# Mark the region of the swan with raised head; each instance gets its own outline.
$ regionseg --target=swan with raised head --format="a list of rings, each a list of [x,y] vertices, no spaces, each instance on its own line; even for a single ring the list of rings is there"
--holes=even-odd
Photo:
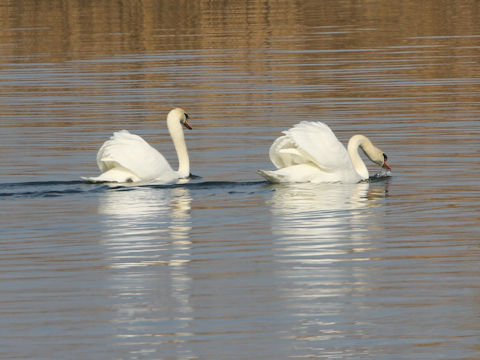
[[[123,183],[128,182],[151,181],[166,183],[180,179],[190,177],[190,168],[189,159],[182,126],[188,129],[192,129],[188,121],[189,116],[182,108],[175,108],[170,111],[167,116],[167,126],[175,148],[178,158],[178,171],[173,170],[163,155],[146,142],[142,137],[132,134],[126,130],[122,130],[114,133],[113,136],[102,145],[97,154],[97,164],[102,174],[96,177],[83,178],[91,182],[112,182]]]
[[[347,149],[342,145],[329,127],[321,122],[310,122],[304,121],[283,132],[284,135],[275,140],[269,150],[269,157],[278,170],[267,171],[258,169],[259,174],[269,181],[275,183],[292,182],[290,183],[309,182],[313,183],[336,182],[355,183],[369,178],[368,169],[358,153],[359,146],[369,159],[373,162],[387,170],[392,170],[387,162],[387,155],[381,150],[374,146],[370,140],[364,135],[355,135],[350,138]]]

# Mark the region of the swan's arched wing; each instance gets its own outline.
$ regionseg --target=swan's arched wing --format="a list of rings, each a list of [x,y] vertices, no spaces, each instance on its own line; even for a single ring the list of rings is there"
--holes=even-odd
[[[283,132],[285,135],[275,140],[270,149],[270,158],[274,165],[280,168],[301,164],[313,163],[321,169],[328,171],[333,171],[353,167],[350,157],[344,146],[340,143],[335,135],[326,124],[319,122],[308,122],[304,121]]]
[[[298,149],[297,146],[293,140],[287,136],[281,136],[275,140],[271,146],[269,151],[269,155],[270,159],[275,166],[280,169],[286,167],[305,163],[309,161],[305,157]]]
[[[172,169],[162,154],[152,147],[141,137],[130,133],[126,130],[122,130],[114,133],[112,137],[102,145],[97,154],[97,163],[99,168],[103,172],[116,167],[122,167],[129,170],[142,179],[153,179],[161,176],[164,172],[173,171]]]

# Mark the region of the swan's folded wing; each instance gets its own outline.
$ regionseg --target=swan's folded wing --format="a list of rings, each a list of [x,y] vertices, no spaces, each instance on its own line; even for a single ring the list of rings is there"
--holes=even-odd
[[[298,152],[302,155],[306,162],[312,162],[322,169],[331,172],[340,169],[345,169],[353,166],[347,151],[344,146],[340,143],[335,135],[327,125],[321,122],[309,122],[305,121],[296,125],[292,128],[284,132],[285,136],[289,141],[289,143],[294,145]]]
[[[173,171],[164,157],[157,150],[152,147],[143,139],[139,136],[132,134],[125,130],[114,132],[112,137],[102,145],[97,154],[97,164],[101,171],[104,172],[116,167],[121,167],[129,170],[135,174],[140,178],[145,179],[153,179],[159,176],[166,171]]]
[[[269,151],[269,155],[270,159],[275,166],[280,169],[286,167],[304,163],[308,161],[301,152],[299,152],[295,143],[290,139],[286,136],[281,136],[275,140],[271,146]]]

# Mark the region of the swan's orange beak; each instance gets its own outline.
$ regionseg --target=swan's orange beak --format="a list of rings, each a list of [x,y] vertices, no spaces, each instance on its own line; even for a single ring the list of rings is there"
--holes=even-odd
[[[387,162],[387,158],[388,158],[386,154],[384,153],[383,152],[384,163],[382,167],[383,168],[384,168],[391,171],[391,168]]]
[[[185,120],[183,124],[187,129],[192,130],[192,128],[190,124],[189,125],[188,120]]]

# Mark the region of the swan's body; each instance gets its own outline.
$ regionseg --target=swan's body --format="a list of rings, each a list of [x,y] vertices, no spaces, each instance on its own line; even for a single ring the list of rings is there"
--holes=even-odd
[[[144,139],[137,135],[132,134],[126,130],[122,130],[114,133],[113,136],[102,145],[97,154],[97,164],[102,174],[96,177],[84,178],[92,182],[116,182],[121,183],[128,182],[151,181],[168,183],[179,179],[188,177],[190,174],[189,159],[183,132],[182,125],[189,129],[192,129],[187,120],[188,116],[183,109],[175,108],[168,113],[167,120],[167,126],[171,137],[178,157],[179,167],[177,171],[173,170],[163,155],[147,143]]]
[[[359,146],[371,160],[380,166],[391,169],[386,161],[387,157],[382,151],[374,146],[368,138],[362,135],[355,135],[349,140],[348,150],[340,143],[335,135],[327,125],[321,122],[310,122],[304,121],[283,132],[284,135],[275,140],[269,150],[269,157],[278,170],[269,171],[263,170],[258,170],[259,174],[269,181],[274,183],[293,182],[309,182],[313,183],[336,182],[355,183],[369,178],[368,169],[358,153]]]

